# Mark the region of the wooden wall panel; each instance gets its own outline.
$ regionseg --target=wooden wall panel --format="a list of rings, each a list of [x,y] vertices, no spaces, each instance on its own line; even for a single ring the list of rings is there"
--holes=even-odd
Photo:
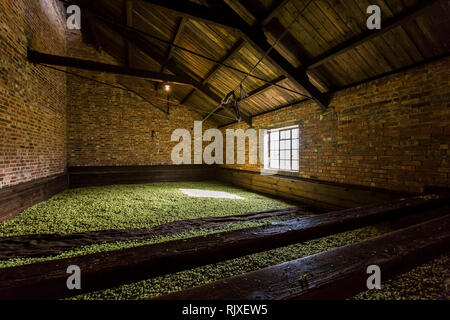
[[[58,193],[63,191],[68,188],[68,177],[66,173],[61,175],[56,175],[28,182],[10,187],[0,190],[0,222],[14,217],[33,205],[46,200]]]
[[[158,165],[154,166],[126,166],[80,167],[69,167],[69,172],[70,188],[90,186],[96,186],[118,184],[132,184],[156,182],[191,181],[213,180],[216,179],[216,166],[202,165]]]
[[[262,175],[256,172],[221,168],[218,173],[218,178],[222,181],[234,184],[254,191],[276,196],[282,198],[291,200],[331,210],[338,209],[355,207],[368,204],[396,199],[409,194],[382,190],[341,184],[324,182],[307,179],[277,175]]]

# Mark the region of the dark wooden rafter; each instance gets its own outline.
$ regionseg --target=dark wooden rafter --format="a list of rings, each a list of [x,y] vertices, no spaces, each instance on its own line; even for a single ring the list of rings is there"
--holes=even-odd
[[[124,23],[127,27],[132,27],[133,25],[133,0],[123,0],[123,9],[124,13],[123,17]],[[132,67],[133,46],[130,42],[125,39],[125,49],[126,63],[128,67]]]
[[[242,48],[245,44],[246,43],[243,39],[239,39],[237,42],[227,53],[220,61],[220,63],[216,64],[208,73],[206,76],[201,82],[204,86],[214,75],[216,75],[221,68],[223,64],[225,64],[235,56]],[[193,95],[196,90],[194,89],[190,91],[182,101],[182,105],[185,102]]]
[[[165,71],[167,63],[169,62],[172,57],[173,53],[175,49],[175,45],[177,45],[180,40],[181,39],[184,28],[187,21],[187,18],[183,17],[181,17],[171,43],[173,44],[169,46],[169,47],[166,54],[166,59],[162,65],[161,64],[160,72],[162,73]],[[156,84],[156,89],[158,89],[158,84]]]
[[[345,86],[329,92],[331,94],[350,88],[360,85],[366,84],[379,79],[390,76],[397,73],[406,71],[418,67],[426,65],[439,60],[444,59],[450,56],[450,53],[446,53],[438,56],[427,60],[412,64],[402,68],[391,71],[360,81],[355,82]],[[278,111],[289,107],[294,106],[306,101],[308,99],[300,99],[295,101],[294,101],[272,109],[256,114],[252,115],[252,120],[262,115]],[[231,123],[224,124],[218,127],[221,128],[226,127],[235,123],[236,122],[229,122]]]
[[[311,58],[306,55],[301,55],[300,59],[303,65],[297,70],[303,72],[316,68],[325,63],[346,52],[351,50],[364,43],[380,36],[402,25],[424,13],[424,11],[440,0],[430,0],[428,1],[421,1],[416,5],[408,9],[396,16],[386,21],[384,21],[380,30],[370,30],[346,41],[316,57]],[[290,0],[280,0],[275,2],[271,9],[269,9],[265,17],[256,17],[260,19],[259,26],[265,28],[276,20],[275,18],[282,9]],[[302,51],[303,48],[299,45],[295,45],[295,47]],[[283,30],[278,30],[279,35]],[[279,22],[275,25],[279,27]]]
[[[283,55],[288,54],[293,60],[304,64],[311,60],[311,56],[301,43],[289,32],[285,33],[286,29],[279,20],[277,16],[280,11],[290,0],[285,0],[275,1],[269,9],[265,9],[260,5],[259,0],[247,0],[240,2],[240,4],[246,12],[246,15],[252,16],[254,21],[253,23],[254,27],[262,30],[270,37],[275,41],[275,39],[281,39],[278,45],[284,49]],[[327,91],[332,87],[328,79],[329,77],[322,75],[325,79],[319,79],[314,72],[311,72],[307,75],[311,78],[311,82],[317,84],[322,87]]]
[[[220,25],[224,27],[236,29],[240,31],[244,39],[262,51],[267,52],[271,46],[268,42],[263,31],[257,28],[250,26],[234,11],[223,1],[214,1],[212,7],[208,7],[196,4],[186,0],[173,2],[158,0],[144,0],[145,2],[177,12],[180,16],[187,16],[194,19]],[[308,95],[311,99],[315,100],[322,109],[326,109],[328,103],[328,99],[315,86],[311,84],[306,73],[302,70],[299,70],[294,67],[279,53],[275,50],[272,50],[267,57],[271,62],[281,70]]]
[[[288,2],[292,1],[290,0],[276,0],[273,5],[268,11],[265,16],[261,20],[261,25],[263,26],[268,24],[274,17],[278,15],[278,14]]]
[[[184,17],[181,17],[174,35],[172,40],[172,44],[173,45],[169,46],[166,56],[166,60],[169,61],[172,57],[175,47],[174,45],[177,45],[180,40],[181,39],[184,28],[187,21],[188,20]],[[165,71],[164,70],[164,65],[161,69],[161,72]]]
[[[60,56],[38,52],[39,51],[29,50],[27,57],[30,62],[37,63],[60,66],[77,68],[86,70],[102,72],[118,74],[143,78],[158,82],[169,82],[182,85],[193,85],[193,80],[187,77],[176,75],[172,75],[155,72],[147,70],[131,68],[87,60],[69,57]]]
[[[181,17],[171,42],[173,44],[169,46],[169,47],[167,51],[165,60],[163,64],[162,64],[160,68],[160,72],[162,73],[165,71],[167,63],[169,62],[172,57],[173,53],[175,49],[175,45],[177,45],[180,40],[181,39],[184,27],[187,21],[187,18],[183,17]],[[155,89],[158,90],[160,84],[156,83],[158,84],[155,84]]]
[[[152,59],[162,66],[165,64],[166,69],[169,70],[177,76],[187,80],[197,91],[201,93],[217,106],[220,104],[222,99],[207,86],[201,83],[201,81],[194,79],[182,69],[171,59],[167,61],[166,57],[155,50],[152,45],[148,42],[146,38],[139,33],[127,27],[120,22],[105,18],[94,8],[90,5],[82,1],[82,9],[91,13],[91,22],[102,25],[110,31],[126,39],[136,48],[137,48]],[[242,115],[242,120],[251,125],[251,118],[245,115]],[[235,116],[234,111],[226,109],[224,111],[231,117]]]
[[[364,43],[380,36],[404,24],[422,14],[430,7],[439,0],[428,0],[426,1],[421,1],[416,5],[404,11],[398,15],[388,20],[382,22],[382,28],[374,31],[370,30],[348,40],[314,58],[306,64],[302,65],[302,69],[313,69],[325,63],[346,52],[351,50]]]

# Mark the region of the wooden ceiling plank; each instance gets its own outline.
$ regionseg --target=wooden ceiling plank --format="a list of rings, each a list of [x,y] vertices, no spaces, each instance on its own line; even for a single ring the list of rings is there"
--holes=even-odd
[[[273,5],[268,11],[267,15],[262,20],[262,24],[263,26],[269,23],[273,18],[277,16],[279,12],[283,9],[286,4],[292,0],[276,0]]]
[[[154,50],[149,42],[140,34],[116,23],[111,22],[108,20],[101,20],[93,17],[98,24],[104,25],[113,32],[125,38],[137,48],[157,62],[162,66],[165,62],[165,57]],[[172,60],[167,62],[166,68],[182,79],[186,79],[192,86],[215,104],[219,105],[221,101],[221,98],[206,86],[201,84],[198,80],[194,79],[183,70],[176,65]],[[243,115],[243,120],[250,124],[251,122],[247,116]],[[227,109],[226,110],[230,116],[234,116],[234,113]],[[84,9],[93,10],[92,8],[85,6]]]
[[[210,8],[195,4],[189,1],[177,1],[177,2],[157,0],[143,0],[146,2],[175,11],[182,15],[187,15],[194,19],[200,19],[212,23],[234,28],[240,31],[245,40],[254,45],[263,52],[268,52],[271,46],[267,41],[266,37],[263,31],[252,27],[245,22],[242,18],[225,3],[222,1],[214,2],[215,7]],[[307,74],[303,70],[299,70],[291,65],[281,54],[274,50],[271,50],[267,57],[273,64],[279,68],[304,91],[305,95],[307,95],[317,103],[322,109],[326,109],[328,102],[328,98],[317,89],[309,80]]]
[[[220,63],[216,64],[201,82],[201,84],[205,85],[214,75],[216,75],[221,68],[223,63],[224,64],[225,64],[232,58],[243,48],[246,43],[243,39],[240,39],[229,51],[220,61]],[[184,103],[189,100],[189,99],[194,93],[196,89],[194,87],[188,94],[184,99],[183,97],[182,103]]]
[[[429,0],[427,1],[422,1],[415,6],[404,11],[397,16],[385,22],[380,30],[373,31],[369,30],[329,50],[315,58],[313,60],[306,68],[314,68],[323,64],[339,55],[351,50],[363,43],[385,34],[395,28],[420,15],[434,3],[440,0]]]
[[[261,94],[272,88],[276,85],[281,83],[282,82],[287,79],[286,76],[282,76],[275,79],[269,83],[267,83],[260,87],[248,93],[248,96],[239,100],[242,101],[247,100],[255,97],[256,96]]]

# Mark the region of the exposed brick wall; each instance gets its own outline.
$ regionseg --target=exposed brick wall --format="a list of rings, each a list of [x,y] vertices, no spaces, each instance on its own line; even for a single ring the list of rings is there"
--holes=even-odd
[[[299,177],[311,178],[320,180],[406,191],[420,192],[424,186],[450,186],[450,72],[449,67],[450,57],[429,64],[335,93],[331,100],[332,109],[323,114],[314,103],[307,102],[254,118],[254,128],[263,128],[275,124],[299,122],[301,135]],[[259,166],[241,165],[230,165],[225,167],[257,171]],[[246,124],[238,124],[228,128],[247,128]]]
[[[194,120],[201,120],[202,116],[182,106],[170,106],[170,116],[155,108],[152,104],[167,109],[166,101],[152,101],[150,96],[146,102],[136,94],[84,79],[68,74],[67,90],[68,100],[68,132],[67,136],[68,150],[68,166],[111,166],[172,164],[171,157],[171,151],[176,142],[170,142],[172,132],[177,128],[192,129],[194,124]],[[68,54],[78,58],[93,60],[117,65],[120,63],[104,52],[82,42],[80,34],[72,32],[68,39]],[[123,76],[79,70],[70,70],[80,74],[104,82],[120,86],[124,79]],[[136,92],[150,92],[153,88],[152,84],[147,83],[145,88]],[[210,121],[204,124],[204,130],[211,127],[215,124]],[[132,86],[136,87],[137,83]]]
[[[58,0],[15,0],[13,1],[0,1],[0,187],[12,186],[24,182],[64,172],[66,163],[66,151],[65,147],[66,125],[65,105],[66,85],[65,75],[27,62],[27,47],[54,54],[64,55],[66,51],[65,34],[65,21],[62,7]]]

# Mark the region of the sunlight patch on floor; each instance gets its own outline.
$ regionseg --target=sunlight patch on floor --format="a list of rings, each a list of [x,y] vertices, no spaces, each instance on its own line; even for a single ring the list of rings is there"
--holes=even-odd
[[[180,189],[183,193],[189,196],[194,197],[203,197],[214,198],[233,199],[244,199],[241,197],[227,192],[217,191],[206,190],[194,189]]]

